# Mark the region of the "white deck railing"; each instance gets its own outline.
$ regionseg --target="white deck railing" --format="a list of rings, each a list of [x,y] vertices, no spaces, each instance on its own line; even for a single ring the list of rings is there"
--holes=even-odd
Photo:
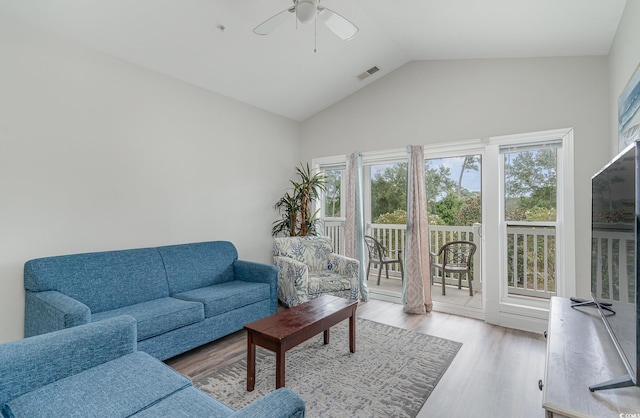
[[[597,230],[593,232],[592,249],[596,256],[592,265],[592,273],[595,277],[596,294],[600,300],[618,301],[629,304],[635,301],[635,262],[634,255],[635,251],[634,234],[616,231],[605,231]]]
[[[544,223],[520,222],[507,225],[507,244],[508,250],[507,263],[508,281],[507,285],[509,294],[546,298],[556,295],[556,232],[553,224]],[[456,240],[466,240],[476,243],[477,250],[472,263],[472,268],[475,284],[474,288],[480,290],[482,281],[480,265],[482,249],[480,234],[480,223],[473,226],[453,226],[429,225],[431,252],[436,253],[444,243]],[[389,224],[369,224],[366,234],[378,239],[391,253],[390,257],[397,257],[397,250],[403,250],[406,236],[406,226]],[[343,253],[344,245],[344,221],[325,221],[325,235],[330,237],[336,252]],[[389,273],[400,278],[399,265],[390,265]],[[457,277],[446,277],[447,284],[457,284]],[[434,278],[436,283],[441,281],[440,273],[434,272],[438,276]],[[466,277],[463,277],[462,285],[468,287]],[[374,264],[371,271],[377,273],[378,266]]]
[[[330,238],[333,248],[334,252],[338,254],[344,254],[344,229],[345,221],[324,221],[324,235]]]
[[[534,222],[525,222],[512,222],[507,224],[507,285],[509,294],[546,298],[556,295],[556,231],[554,223]]]
[[[480,224],[473,226],[447,226],[435,225],[429,227],[431,252],[436,252],[444,243],[456,240],[468,240],[476,243],[478,248],[472,263],[472,269],[478,272],[473,275],[478,290],[482,289],[478,285],[481,279],[479,272],[481,242],[478,232]],[[389,252],[388,257],[397,258],[397,251],[403,251],[406,237],[406,225],[392,224],[370,224],[367,229],[366,234],[371,236],[378,240]],[[325,229],[325,235],[331,239],[335,252],[343,253],[344,245],[344,221],[324,221]],[[400,272],[398,264],[389,265],[389,274],[399,278]],[[457,284],[457,278],[446,276],[447,284]],[[371,272],[377,274],[378,265],[372,264]],[[463,286],[468,287],[466,277],[462,281]],[[441,280],[439,275],[436,282]]]

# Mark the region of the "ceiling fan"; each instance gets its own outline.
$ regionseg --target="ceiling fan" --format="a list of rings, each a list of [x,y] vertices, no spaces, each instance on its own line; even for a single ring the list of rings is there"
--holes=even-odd
[[[293,7],[284,10],[268,19],[252,30],[259,35],[268,35],[288,18],[290,14],[295,14],[297,20],[302,23],[308,23],[318,19],[322,21],[326,26],[338,36],[344,40],[350,40],[356,35],[359,29],[353,23],[332,10],[319,5],[320,0],[293,0]]]

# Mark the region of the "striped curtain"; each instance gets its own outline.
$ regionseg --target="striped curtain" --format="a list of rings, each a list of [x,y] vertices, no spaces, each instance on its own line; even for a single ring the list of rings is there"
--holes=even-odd
[[[364,218],[362,172],[362,161],[359,153],[355,152],[349,157],[346,170],[346,189],[345,230],[345,255],[359,260],[360,297],[364,301],[369,301],[369,294],[365,272],[365,264],[366,258],[364,238]]]
[[[409,162],[407,188],[407,230],[405,252],[405,278],[403,292],[403,304],[405,313],[424,314],[432,309],[431,288],[431,275],[427,203],[425,187],[424,156],[423,146],[409,146]]]

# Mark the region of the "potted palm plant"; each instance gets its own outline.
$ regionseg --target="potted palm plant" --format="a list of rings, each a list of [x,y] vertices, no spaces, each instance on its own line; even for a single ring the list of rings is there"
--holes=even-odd
[[[320,199],[320,193],[326,190],[325,180],[326,176],[323,172],[312,173],[308,162],[305,167],[303,164],[296,168],[296,173],[298,177],[297,181],[291,179],[292,188],[286,192],[274,206],[279,211],[281,218],[273,222],[272,235],[276,236],[280,234],[288,236],[305,236],[318,234],[317,225],[319,220],[317,217],[319,210],[318,208],[312,213],[315,202]]]

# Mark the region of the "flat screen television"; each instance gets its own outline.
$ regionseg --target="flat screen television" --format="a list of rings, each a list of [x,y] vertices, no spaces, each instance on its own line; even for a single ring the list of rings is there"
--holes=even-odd
[[[640,369],[639,289],[640,265],[639,249],[640,183],[640,142],[636,141],[628,146],[608,164],[592,177],[592,237],[591,260],[591,284],[592,304],[597,306],[610,336],[629,374],[589,386],[591,391],[638,385],[638,373]]]

